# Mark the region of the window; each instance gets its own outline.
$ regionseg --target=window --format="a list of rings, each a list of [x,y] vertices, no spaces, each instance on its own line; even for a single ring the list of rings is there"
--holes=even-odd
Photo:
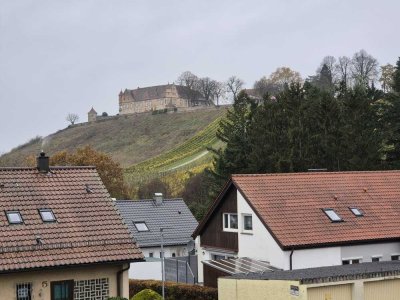
[[[398,261],[399,259],[399,255],[392,255],[391,258],[392,261]]]
[[[251,231],[253,230],[252,219],[252,215],[248,214],[247,215],[243,215],[243,231]]]
[[[381,258],[382,257],[372,257],[372,262],[379,262]]]
[[[226,259],[227,257],[226,255],[212,254],[211,256],[212,260]]]
[[[353,264],[357,264],[361,262],[361,259],[357,258],[355,259],[348,259],[342,260],[342,264],[344,265]]]
[[[329,218],[332,222],[339,222],[343,221],[341,217],[332,209],[328,208],[326,208],[322,210],[325,212],[325,213]]]
[[[176,257],[176,254],[174,253],[172,253],[172,257]]]
[[[160,252],[160,258],[161,258],[165,257],[163,256],[163,252]]]
[[[32,298],[32,283],[20,283],[16,285],[16,299],[19,300],[31,300]]]
[[[7,211],[6,213],[9,224],[22,224],[23,222],[22,216],[21,215],[19,211]]]
[[[236,213],[224,213],[223,216],[223,227],[225,231],[236,231],[238,228],[238,217]]]
[[[39,212],[41,217],[44,223],[45,222],[55,222],[56,220],[56,219],[51,209],[40,209]]]
[[[51,295],[51,299],[54,300],[73,300],[74,280],[68,280],[66,281],[58,281],[52,282],[50,283]]]
[[[364,215],[362,211],[359,209],[355,207],[351,207],[349,208],[351,211],[355,216],[359,217]]]
[[[154,253],[152,252],[150,252],[149,255],[150,258],[153,258],[154,257]]]
[[[149,230],[145,222],[134,222],[134,224],[136,228],[139,232],[148,231],[149,231]]]

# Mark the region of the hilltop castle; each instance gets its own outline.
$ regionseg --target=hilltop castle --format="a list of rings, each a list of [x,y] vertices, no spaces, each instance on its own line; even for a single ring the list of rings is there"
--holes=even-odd
[[[146,112],[155,110],[159,110],[167,108],[182,108],[194,106],[205,106],[207,104],[203,96],[199,92],[191,90],[187,87],[173,84],[166,84],[168,85],[150,86],[152,87],[139,88],[132,90],[125,89],[124,93],[121,91],[119,95],[119,110],[120,114],[126,114]]]
[[[197,106],[207,106],[208,104],[201,93],[180,85],[170,84],[165,85],[153,86],[150,87],[138,88],[133,90],[125,89],[125,91],[119,93],[119,114],[121,115],[167,109],[176,109]],[[107,118],[108,116],[100,115],[92,108],[88,113],[88,122],[93,122],[100,119]]]

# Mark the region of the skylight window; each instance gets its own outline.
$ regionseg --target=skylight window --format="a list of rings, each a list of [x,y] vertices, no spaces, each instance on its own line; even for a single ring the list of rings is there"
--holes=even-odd
[[[323,209],[323,210],[328,217],[329,217],[332,222],[338,222],[343,221],[341,217],[332,209]]]
[[[149,231],[149,230],[145,222],[134,222],[134,224],[136,228],[139,232],[148,231]]]
[[[349,208],[355,216],[359,217],[364,215],[362,211],[359,209],[355,207],[351,207]]]
[[[22,224],[23,222],[22,216],[21,215],[19,211],[7,211],[6,213],[9,224]]]
[[[39,212],[41,217],[44,223],[45,222],[55,222],[56,220],[56,219],[51,209],[40,209]]]

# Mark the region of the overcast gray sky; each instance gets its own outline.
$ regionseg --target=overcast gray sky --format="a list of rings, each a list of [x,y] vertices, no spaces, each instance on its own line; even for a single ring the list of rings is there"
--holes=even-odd
[[[188,70],[200,76],[207,76],[223,81],[232,75],[237,75],[245,81],[247,87],[251,87],[254,81],[284,65],[298,71],[305,77],[313,74],[324,56],[351,55],[362,48],[377,58],[381,64],[395,63],[400,53],[399,25],[400,1],[396,0],[261,0],[257,1],[215,0],[180,1],[88,0],[0,0],[0,152],[7,151],[37,135],[44,136],[67,126],[66,115],[70,112],[79,114],[81,121],[87,120],[86,114],[92,106],[99,112],[107,111],[110,115],[118,112],[118,93],[120,89],[162,84],[174,81],[181,72]]]

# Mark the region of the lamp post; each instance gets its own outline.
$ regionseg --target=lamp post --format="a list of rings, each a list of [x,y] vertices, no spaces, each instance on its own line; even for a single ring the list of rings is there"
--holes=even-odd
[[[164,300],[165,298],[165,280],[164,263],[164,259],[163,238],[163,234],[164,228],[160,228],[161,240],[161,261],[162,279],[162,299]]]

